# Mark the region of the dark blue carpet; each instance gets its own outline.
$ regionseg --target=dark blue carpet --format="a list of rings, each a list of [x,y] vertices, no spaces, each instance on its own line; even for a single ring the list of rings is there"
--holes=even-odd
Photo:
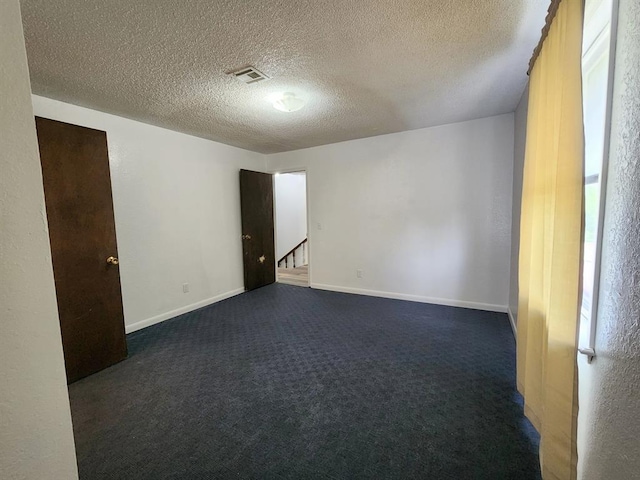
[[[501,314],[328,292],[276,284],[215,304],[128,336],[129,359],[70,386],[70,396],[81,479],[435,479],[539,480],[536,434],[524,418],[515,385],[515,344],[506,314]]]

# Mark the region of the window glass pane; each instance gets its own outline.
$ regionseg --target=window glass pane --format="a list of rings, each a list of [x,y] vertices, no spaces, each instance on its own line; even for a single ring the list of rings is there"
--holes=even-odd
[[[603,153],[606,104],[608,72],[608,56],[606,53],[599,56],[598,60],[586,73],[584,80],[585,136],[585,176],[599,175],[601,169]]]
[[[594,284],[596,268],[598,234],[600,210],[601,173],[604,155],[604,146],[606,122],[607,92],[609,76],[609,53],[611,9],[609,0],[587,0],[587,16],[585,24],[585,40],[583,56],[583,94],[585,149],[585,223],[583,269],[583,286],[579,344],[583,347],[589,346],[591,342],[590,336],[593,319],[592,307],[594,304]]]
[[[583,284],[583,294],[582,309],[587,313],[591,311],[591,307],[593,295],[593,290],[596,254],[597,231],[599,211],[599,202],[600,184],[599,183],[590,184],[585,187],[585,227]]]

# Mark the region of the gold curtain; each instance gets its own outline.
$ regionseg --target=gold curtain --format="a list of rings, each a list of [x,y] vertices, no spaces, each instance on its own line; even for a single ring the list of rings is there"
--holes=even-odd
[[[517,343],[517,374],[518,388],[525,400],[525,413],[541,434],[540,459],[544,480],[576,479],[577,355],[577,329],[579,313],[582,231],[583,187],[583,146],[581,51],[583,16],[583,0],[561,0],[531,73],[526,149],[522,198]]]

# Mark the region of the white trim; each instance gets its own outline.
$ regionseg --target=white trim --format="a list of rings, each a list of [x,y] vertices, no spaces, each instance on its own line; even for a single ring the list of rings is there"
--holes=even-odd
[[[604,225],[607,195],[609,158],[611,145],[611,133],[615,71],[617,47],[617,38],[619,14],[619,0],[614,0],[600,3],[600,7],[604,9],[603,4],[609,9],[603,31],[608,30],[608,53],[609,57],[606,102],[604,135],[603,144],[603,156],[599,180],[600,184],[600,198],[596,239],[595,266],[591,308],[589,320],[589,336],[587,345],[583,345],[583,338],[578,339],[579,352],[588,355],[589,364],[595,356],[595,349],[601,275],[602,245],[604,234]],[[583,72],[589,67],[586,62],[589,53],[588,49],[583,58],[582,68]],[[605,16],[599,8],[599,16]],[[583,324],[581,314],[579,328]],[[585,31],[589,31],[589,26],[585,25]]]
[[[307,172],[307,167],[301,167],[289,167],[285,168],[267,169],[268,171],[265,173],[269,173],[273,175],[278,174],[296,173],[301,172]]]
[[[234,290],[185,306],[144,320],[125,326],[125,330],[127,334],[137,331],[142,329],[162,322],[175,317],[221,301],[245,292],[244,287]]]
[[[305,172],[305,177],[306,212],[307,233],[306,256],[308,268],[308,286],[311,286],[312,272],[311,249],[312,251],[312,235],[310,227],[310,210],[309,173],[307,167],[293,167],[289,168],[272,170],[269,172],[272,176],[273,199],[274,201],[273,209],[274,213],[274,249],[277,253],[277,215],[275,175],[278,174],[296,173]],[[278,266],[278,258],[275,258],[276,283],[279,281]]]
[[[517,339],[517,329],[515,319],[513,315],[513,313],[510,307],[508,307],[508,315],[512,329],[514,337]]]
[[[503,313],[508,313],[508,307],[506,306],[456,300],[420,296],[416,295],[398,293],[346,287],[323,284],[311,283],[310,287],[315,289],[377,297],[402,300],[440,305]]]
[[[277,284],[279,282],[278,263],[279,260],[277,246],[278,246],[277,223],[277,216],[276,179],[276,175],[280,173],[266,172],[271,175],[272,181],[273,215],[273,221],[274,233],[273,237],[274,251],[274,260],[275,264],[274,268],[275,272],[275,280]]]

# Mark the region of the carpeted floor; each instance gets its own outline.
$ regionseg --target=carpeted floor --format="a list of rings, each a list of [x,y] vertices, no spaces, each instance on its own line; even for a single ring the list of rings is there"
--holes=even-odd
[[[515,346],[507,315],[352,295],[274,284],[129,335],[129,359],[70,386],[70,396],[81,479],[434,479],[511,479],[518,480],[539,479],[536,433],[524,418],[515,385]]]

